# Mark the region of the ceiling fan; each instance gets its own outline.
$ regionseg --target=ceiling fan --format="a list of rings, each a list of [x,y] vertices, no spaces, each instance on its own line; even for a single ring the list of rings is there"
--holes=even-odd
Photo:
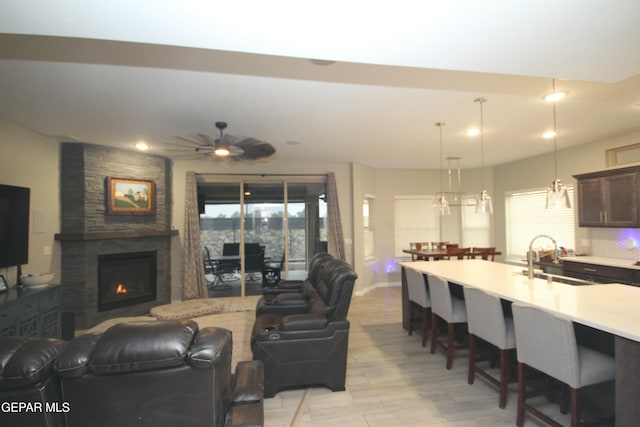
[[[229,159],[234,161],[253,160],[263,159],[274,154],[276,150],[270,143],[249,137],[238,137],[223,133],[227,126],[227,122],[216,122],[215,125],[220,132],[219,137],[214,139],[209,135],[201,133],[196,133],[196,138],[180,136],[176,136],[176,141],[165,143],[165,150],[170,153],[173,153],[175,157],[183,159],[198,159],[221,160]]]

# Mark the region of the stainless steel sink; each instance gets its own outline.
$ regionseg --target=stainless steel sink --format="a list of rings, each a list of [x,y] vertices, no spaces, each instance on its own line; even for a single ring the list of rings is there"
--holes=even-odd
[[[576,286],[593,285],[598,283],[590,281],[575,278],[559,275],[544,273],[534,272],[533,276],[540,279]],[[522,273],[524,276],[528,276],[528,271],[523,269]]]

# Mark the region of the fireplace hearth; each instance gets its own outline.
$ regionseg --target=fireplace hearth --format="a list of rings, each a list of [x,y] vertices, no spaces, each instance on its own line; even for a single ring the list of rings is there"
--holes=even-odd
[[[156,285],[157,255],[155,251],[98,255],[98,311],[100,312],[156,300]]]

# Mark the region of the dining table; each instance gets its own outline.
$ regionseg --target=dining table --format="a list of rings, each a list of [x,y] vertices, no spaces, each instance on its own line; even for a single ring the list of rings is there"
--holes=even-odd
[[[615,405],[616,425],[622,426],[633,425],[640,417],[640,405],[637,405],[637,397],[640,393],[640,287],[622,284],[587,284],[578,286],[535,277],[530,280],[523,266],[475,259],[477,260],[446,260],[435,262],[417,261],[400,263],[402,268],[403,304],[403,327],[406,320],[405,311],[411,309],[404,299],[406,283],[405,269],[411,268],[426,274],[438,275],[454,285],[478,288],[497,296],[506,301],[528,304],[569,317],[573,322],[613,336],[616,365]]]
[[[419,260],[436,260],[445,258],[451,255],[447,248],[430,248],[428,249],[403,249],[403,253],[406,253],[416,257]],[[467,256],[471,259],[481,256],[478,253],[474,254],[471,250]],[[497,251],[490,253],[495,256],[502,255],[503,252]]]

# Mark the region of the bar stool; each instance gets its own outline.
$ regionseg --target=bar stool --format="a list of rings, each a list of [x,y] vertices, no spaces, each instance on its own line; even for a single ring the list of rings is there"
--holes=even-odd
[[[516,346],[513,318],[505,317],[501,299],[495,296],[476,288],[463,287],[468,320],[469,342],[468,383],[473,384],[476,375],[481,376],[499,388],[499,407],[504,410],[507,401],[508,387],[510,380],[510,354]],[[495,378],[487,371],[477,366],[477,362],[481,361],[477,356],[477,337],[491,344],[499,349],[500,357],[500,379]]]
[[[421,327],[422,333],[422,346],[425,348],[429,329],[429,322],[431,302],[425,279],[423,273],[411,268],[405,268],[409,301],[421,307],[422,311],[422,323]],[[409,310],[410,315],[409,324],[409,335],[412,335],[414,317],[415,311],[412,305]]]
[[[541,394],[527,390],[525,367],[531,367],[548,375],[569,386],[571,399],[570,407],[571,415],[571,427],[581,424],[579,403],[580,389],[586,386],[615,380],[615,363],[614,358],[594,350],[578,345],[576,340],[573,322],[567,317],[531,306],[514,302],[512,306],[515,327],[518,364],[518,404],[516,425],[523,426],[525,411],[552,425],[559,425],[548,416],[526,402],[527,398]],[[598,419],[598,423],[609,423],[613,421],[613,416]]]
[[[455,328],[456,324],[463,324],[467,322],[467,316],[466,312],[465,301],[452,295],[447,281],[440,277],[432,274],[428,274],[428,281],[432,307],[432,329],[431,354],[435,353],[436,345],[445,350],[447,355],[447,362],[446,367],[449,371],[452,366],[453,355],[455,350],[467,349],[467,345],[455,344]],[[446,333],[440,331],[438,324],[438,317],[447,322],[447,329]],[[446,344],[436,337],[447,335],[447,340]]]

